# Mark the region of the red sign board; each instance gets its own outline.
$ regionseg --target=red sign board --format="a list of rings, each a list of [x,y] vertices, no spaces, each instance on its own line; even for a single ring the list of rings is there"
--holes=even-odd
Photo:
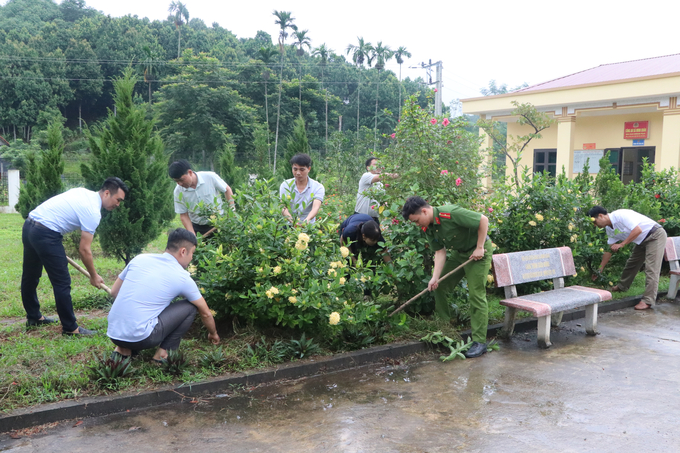
[[[583,145],[583,149],[586,150],[596,149],[596,143],[584,143]]]
[[[649,138],[649,132],[648,121],[636,121],[632,122],[624,122],[624,139],[645,139]]]

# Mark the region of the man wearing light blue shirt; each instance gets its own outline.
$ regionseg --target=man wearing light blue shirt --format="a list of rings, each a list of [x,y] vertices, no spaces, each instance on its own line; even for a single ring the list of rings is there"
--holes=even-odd
[[[22,301],[27,314],[27,326],[34,326],[52,323],[57,321],[42,315],[37,295],[37,288],[44,267],[53,286],[56,307],[64,335],[93,335],[93,331],[78,326],[73,309],[70,292],[71,282],[66,254],[62,242],[63,234],[80,229],[81,233],[79,252],[82,260],[90,275],[90,283],[97,288],[104,282],[95,269],[91,249],[94,233],[101,219],[101,209],[111,211],[118,206],[128,192],[128,188],[122,180],[113,177],[107,179],[97,193],[83,188],[72,189],[49,199],[30,212],[24,224],[22,232],[22,240],[24,248],[21,287]]]
[[[197,243],[196,236],[181,227],[169,233],[165,254],[144,254],[136,256],[126,267],[116,280],[112,289],[112,295],[115,299],[108,316],[108,327],[107,334],[116,346],[114,354],[129,358],[132,352],[159,346],[152,360],[160,362],[167,358],[168,351],[178,349],[182,338],[191,326],[197,311],[209,333],[208,338],[213,344],[218,344],[220,340],[213,317],[196,284],[186,270],[192,259]],[[182,300],[171,302],[181,296]]]
[[[279,192],[281,199],[289,203],[292,211],[292,214],[287,207],[284,207],[283,214],[293,222],[298,223],[308,222],[313,223],[324,199],[325,193],[325,189],[322,184],[308,177],[312,164],[311,156],[304,154],[296,154],[290,161],[294,178],[286,180],[281,184]]]

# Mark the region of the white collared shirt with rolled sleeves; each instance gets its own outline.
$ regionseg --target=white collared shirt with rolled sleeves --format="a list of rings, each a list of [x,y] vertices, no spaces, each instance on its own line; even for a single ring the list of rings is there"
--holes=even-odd
[[[227,183],[214,172],[204,171],[196,172],[197,178],[197,185],[195,189],[191,188],[185,188],[177,185],[174,190],[174,202],[175,212],[178,214],[188,213],[191,222],[200,225],[205,225],[209,222],[208,218],[200,215],[198,207],[199,203],[203,202],[205,207],[212,208],[222,214],[223,197],[228,187]]]
[[[635,227],[640,226],[642,231],[632,242],[638,245],[644,240],[649,232],[658,223],[651,219],[635,211],[627,209],[620,209],[610,213],[609,217],[613,227],[606,226],[605,230],[608,237],[608,244],[611,245],[626,239]]]
[[[312,210],[314,200],[319,200],[323,203],[325,195],[325,189],[322,184],[308,177],[307,185],[303,191],[298,191],[294,178],[286,180],[281,184],[279,192],[281,198],[290,201],[292,210],[291,214],[297,217],[302,222]],[[314,223],[316,218],[312,218],[309,223]]]

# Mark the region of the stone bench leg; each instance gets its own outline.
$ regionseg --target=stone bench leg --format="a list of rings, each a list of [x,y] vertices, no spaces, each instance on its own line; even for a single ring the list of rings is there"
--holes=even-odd
[[[516,314],[517,309],[512,307],[506,307],[505,314],[505,320],[503,330],[500,336],[504,338],[510,338],[514,331],[515,320]]]
[[[559,312],[557,313],[553,313],[551,316],[551,325],[555,327],[559,326],[562,320],[563,314],[563,312]]]
[[[538,318],[538,343],[539,347],[546,349],[551,346],[550,337],[551,320],[551,316],[547,315]]]
[[[585,325],[587,334],[590,335],[598,335],[597,327],[598,304],[593,304],[585,307],[586,317]]]
[[[667,297],[670,299],[675,299],[677,295],[678,289],[678,284],[680,279],[680,275],[671,274],[670,277],[670,282]]]

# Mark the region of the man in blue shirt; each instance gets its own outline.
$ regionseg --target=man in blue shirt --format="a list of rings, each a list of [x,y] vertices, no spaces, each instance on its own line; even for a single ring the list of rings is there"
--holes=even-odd
[[[168,350],[178,350],[182,338],[191,326],[197,311],[209,333],[207,338],[214,344],[218,344],[220,340],[211,311],[190,274],[186,270],[192,259],[197,243],[196,235],[180,227],[169,233],[165,254],[142,254],[135,257],[121,273],[114,284],[111,292],[115,299],[108,316],[108,329],[107,334],[116,346],[114,353],[128,358],[132,352],[159,346],[152,360],[160,362],[167,358]],[[182,300],[171,302],[179,296]]]
[[[96,332],[78,326],[73,309],[70,292],[71,282],[66,254],[62,242],[63,234],[80,229],[81,233],[79,252],[82,260],[90,275],[90,283],[97,288],[104,282],[95,270],[91,248],[95,231],[101,219],[101,208],[110,211],[116,209],[129,191],[124,182],[118,178],[112,177],[107,179],[97,193],[83,188],[72,189],[49,199],[30,212],[24,224],[22,232],[22,240],[24,248],[21,287],[22,301],[27,314],[27,326],[35,326],[57,322],[52,318],[48,318],[42,315],[37,295],[37,288],[44,267],[53,286],[56,307],[64,335],[92,335]]]

